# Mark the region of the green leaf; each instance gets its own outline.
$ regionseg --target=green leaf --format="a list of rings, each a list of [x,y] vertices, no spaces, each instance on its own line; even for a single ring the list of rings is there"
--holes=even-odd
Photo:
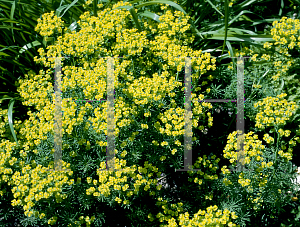
[[[247,10],[244,10],[242,11],[229,22],[228,25],[230,25],[234,22],[238,20],[239,18],[243,16],[244,13],[248,13],[255,14],[253,13],[252,12]],[[225,28],[226,27],[226,23],[225,26],[224,25],[221,29],[220,27],[221,30]],[[226,13],[226,7],[225,9],[225,15]],[[225,19],[226,21],[226,16]]]
[[[77,27],[77,22],[76,21],[72,23],[69,27],[70,30],[72,31],[76,29]]]
[[[132,16],[139,31],[140,33],[142,30],[142,29],[138,20],[137,13],[136,15],[135,9],[136,8],[132,7],[129,9],[129,13],[130,12]]]
[[[20,31],[24,30],[22,28],[18,28],[11,26],[7,26],[3,25],[5,26],[0,26],[0,29],[10,29]]]
[[[94,16],[97,17],[97,0],[93,0],[93,8]]]
[[[160,23],[160,19],[159,21],[160,16],[154,13],[148,11],[144,11],[146,12],[140,13],[140,16],[144,16],[154,20]]]
[[[300,114],[295,114],[293,117],[292,115],[291,122],[296,121],[294,120],[300,116]]]
[[[61,16],[62,18],[66,12],[74,5],[78,2],[78,0],[74,0],[72,3],[67,5],[68,6],[65,10]]]
[[[228,28],[228,24],[229,12],[227,11],[229,11],[228,7],[229,9],[228,5],[228,3],[229,5],[228,0],[225,0],[225,35],[223,44],[222,53],[223,54],[225,46],[227,36]]]
[[[284,85],[284,80],[285,79],[281,78],[281,83],[280,90],[282,90]]]
[[[4,81],[6,82],[11,84],[13,86],[15,85],[11,82],[14,82],[10,79],[12,78],[7,78],[0,76],[0,80],[1,78],[3,81],[2,83],[4,83]],[[0,94],[2,93],[1,91]],[[1,52],[0,54],[1,56]],[[5,92],[4,91],[4,93],[5,93]]]
[[[1,96],[0,97],[0,102],[1,100],[12,99],[12,97],[5,95]],[[2,93],[4,92],[0,92],[0,94]],[[6,93],[5,91],[4,93]]]
[[[224,16],[217,8],[210,0],[205,0],[220,14],[220,15],[224,17]],[[226,3],[225,2],[225,4],[226,4]],[[226,13],[226,10],[225,11]]]
[[[284,7],[284,2],[285,1],[281,0],[281,7],[279,11],[279,14],[278,14],[281,18],[282,15],[282,11]]]
[[[13,23],[27,27],[29,27],[29,26],[19,21],[13,20],[6,18],[0,18],[0,21],[9,23]]]
[[[1,56],[6,56],[10,57],[11,56],[3,52],[0,52],[0,56],[3,55]]]
[[[254,22],[254,21],[250,19],[250,18],[245,15],[240,16],[242,17],[247,21]]]
[[[231,57],[234,64],[236,67],[236,59],[233,57],[235,57],[235,53],[234,50],[231,45],[229,41],[226,41],[226,43],[227,47],[230,52],[230,57]]]
[[[29,49],[35,46],[38,46],[42,44],[38,41],[34,41],[32,42],[27,44],[23,46],[19,52],[20,54]]]
[[[227,36],[227,40],[232,41],[240,41],[244,42],[245,41],[252,42],[254,41],[259,42],[274,41],[272,37],[272,35],[256,35],[258,36],[252,35],[245,35],[231,34]],[[224,40],[224,35],[222,34],[214,34],[210,37],[207,37],[207,39],[222,40]]]
[[[163,0],[155,0],[157,1],[152,1],[140,4],[134,7],[138,8],[143,7],[148,5],[161,4],[166,4],[172,6],[180,11],[182,11],[186,16],[187,14],[182,7],[175,3],[171,1]]]
[[[232,31],[233,31],[238,34],[243,35],[245,33],[247,33],[253,35],[258,35],[258,34],[252,31],[243,29],[233,28],[228,28],[228,31],[232,34],[231,30]]]
[[[63,12],[61,11],[69,6],[67,5],[63,5],[65,6],[60,6],[60,7],[56,9],[56,11],[55,15],[58,17],[59,17],[61,12]]]
[[[272,25],[273,21],[280,21],[280,19],[265,19],[263,20],[256,21],[252,23],[252,26],[259,24],[266,23],[271,23]]]
[[[10,16],[10,18],[12,21],[14,17],[15,7],[15,2],[16,4],[15,0],[12,4]],[[14,42],[15,42],[15,39],[13,29],[11,30],[12,32],[12,34]],[[11,27],[13,27],[13,23],[11,23]]]
[[[250,5],[252,3],[258,1],[256,0],[249,0],[245,1],[243,3],[239,4],[239,9],[243,8]]]
[[[13,99],[11,99],[9,103],[8,112],[8,118],[10,129],[15,140],[18,146],[19,146],[14,130],[13,125],[13,120],[12,113],[13,105],[15,100]]]

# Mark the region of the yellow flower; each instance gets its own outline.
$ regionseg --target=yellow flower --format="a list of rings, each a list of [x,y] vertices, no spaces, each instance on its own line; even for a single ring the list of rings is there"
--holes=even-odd
[[[177,149],[173,149],[172,151],[172,155],[174,155],[177,151]]]
[[[299,199],[296,197],[292,197],[292,201],[297,201]]]
[[[290,130],[285,130],[285,134],[284,135],[285,137],[289,137],[291,132]]]
[[[162,161],[164,161],[166,158],[166,156],[161,156],[160,159]]]

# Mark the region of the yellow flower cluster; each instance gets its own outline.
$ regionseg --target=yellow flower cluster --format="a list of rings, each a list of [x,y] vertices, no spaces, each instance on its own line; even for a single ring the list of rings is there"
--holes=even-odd
[[[46,13],[42,15],[42,19],[37,19],[38,24],[37,25],[35,29],[41,36],[50,36],[55,33],[56,28],[59,33],[63,32],[62,31],[62,28],[64,24],[64,23],[61,19],[61,18],[54,15],[54,11],[49,12],[51,13]]]
[[[263,140],[265,140],[269,145],[270,143],[273,144],[274,142],[274,138],[272,137],[267,133],[268,134],[264,134]]]
[[[259,140],[257,135],[252,135],[255,133],[250,131],[250,132],[244,135],[245,136],[244,141],[244,151],[243,149],[244,156],[241,161],[245,164],[249,164],[251,160],[255,158],[258,161],[263,161],[263,153],[262,151],[266,148],[264,147],[266,146],[262,145],[262,141]],[[235,132],[229,134],[227,143],[224,150],[223,149],[224,157],[225,158],[230,159],[230,162],[233,163],[238,159],[237,144],[237,138],[236,140],[237,131],[233,131]],[[223,166],[222,169],[222,173],[225,175],[230,171],[225,169],[228,166]]]
[[[106,166],[106,162],[101,162],[100,167],[97,171],[97,175],[99,175],[99,180],[92,180],[89,176],[87,179],[87,184],[92,184],[95,185],[86,190],[87,195],[92,195],[96,197],[107,197],[112,194],[116,196],[114,200],[118,203],[123,202],[124,205],[130,205],[130,201],[126,197],[130,198],[134,194],[138,194],[141,185],[144,185],[144,191],[150,191],[148,195],[152,196],[156,194],[154,190],[160,190],[163,185],[158,185],[158,182],[156,178],[161,176],[161,172],[158,172],[158,169],[147,161],[144,164],[144,168],[134,165],[131,167],[125,167],[126,163],[126,160],[113,159],[115,160],[115,169],[119,169],[120,171],[105,170]],[[133,185],[134,189],[129,189],[129,184],[127,175],[129,175],[134,182]],[[152,190],[149,190],[153,184]],[[155,173],[151,173],[152,170]]]
[[[79,221],[75,221],[74,224],[80,226],[85,223],[86,223],[86,226],[89,227],[90,227],[92,222],[95,220],[95,216],[93,216],[90,218],[89,216],[83,217],[85,216],[80,216],[79,219]],[[68,224],[68,227],[72,227],[72,224]]]
[[[160,120],[165,126],[165,128],[161,126],[160,122],[158,120],[154,125],[154,126],[159,133],[169,135],[167,136],[179,137],[180,135],[184,135],[184,130],[183,128],[185,123],[184,118],[184,116],[185,110],[179,107],[175,108],[171,108],[167,110],[162,114],[161,112],[158,116]],[[198,121],[196,120],[200,115],[205,117],[205,115],[201,106],[210,108],[211,110],[212,106],[211,103],[202,102],[202,104],[199,103],[199,100],[203,100],[204,95],[199,95],[199,98],[195,99],[193,98],[197,95],[193,94],[192,95],[192,101],[194,104],[194,106],[192,110],[194,118],[196,118],[192,120],[192,127],[196,128],[198,125]],[[210,113],[208,111],[207,115],[209,119],[208,120],[208,126],[211,127],[213,119]],[[204,126],[200,126],[197,128],[202,129],[203,127]],[[182,144],[178,144],[179,147]]]
[[[8,123],[8,118],[6,117],[7,115],[8,109],[4,110],[1,107],[0,110],[0,137],[4,137],[4,134],[6,131],[5,127]],[[2,101],[1,99],[0,103],[1,105],[1,101]]]
[[[11,167],[18,165],[17,160],[17,158],[13,157],[12,158],[12,153],[15,148],[16,144],[16,142],[13,142],[13,143],[7,140],[0,143],[0,177],[1,175],[0,181],[0,185],[6,182],[10,185],[12,184],[11,181],[11,177],[13,174],[13,168]],[[6,148],[7,149],[2,149],[2,148]],[[1,195],[3,194],[2,192]]]
[[[203,168],[203,171],[188,171],[188,175],[192,176],[196,174],[200,175],[202,179],[197,178],[199,177],[194,178],[194,180],[191,178],[190,178],[187,180],[191,182],[193,181],[197,184],[201,185],[203,183],[203,179],[208,180],[214,180],[218,179],[218,175],[216,174],[215,174],[218,167],[218,163],[220,160],[218,157],[217,160],[215,155],[213,155],[209,160],[208,158],[205,154],[203,157],[199,157],[195,164],[193,166],[193,170],[195,166],[196,170],[197,169]],[[212,175],[209,175],[209,173],[212,173]],[[210,197],[212,197],[211,194]]]
[[[100,103],[93,105],[81,102],[77,103],[73,100],[84,99],[94,100],[104,99],[106,95],[106,87],[107,67],[106,60],[97,56],[125,56],[121,64],[118,58],[114,59],[115,90],[133,97],[133,102],[129,103],[122,97],[115,97],[115,138],[123,127],[128,127],[140,113],[146,109],[142,105],[155,103],[161,109],[164,104],[161,100],[167,96],[174,98],[177,86],[183,85],[175,80],[175,73],[181,70],[185,63],[184,58],[190,54],[192,67],[198,72],[192,75],[193,80],[199,78],[199,74],[203,74],[210,70],[216,70],[215,60],[207,53],[203,54],[185,46],[181,47],[182,41],[174,38],[174,34],[180,33],[184,36],[189,36],[187,23],[188,17],[177,11],[172,15],[171,10],[160,18],[161,23],[154,28],[148,27],[153,33],[157,29],[157,35],[154,40],[148,41],[147,31],[138,33],[136,29],[126,29],[126,18],[130,13],[126,10],[113,10],[108,8],[99,12],[97,17],[91,15],[87,12],[80,16],[79,23],[82,29],[78,32],[74,31],[57,38],[55,45],[48,46],[46,54],[42,48],[39,49],[40,58],[34,57],[35,62],[42,62],[45,67],[55,68],[55,57],[71,56],[80,58],[77,63],[82,64],[82,68],[77,65],[64,66],[66,59],[61,59],[62,73],[62,92],[64,96],[62,103],[63,118],[62,122],[63,134],[69,138],[74,136],[73,129],[77,126],[83,125],[86,130],[93,126],[96,133],[107,135],[107,102]],[[20,155],[21,161],[10,156],[17,143],[12,143],[7,140],[1,142],[0,147],[1,157],[0,164],[1,184],[8,181],[13,187],[14,199],[11,204],[23,206],[26,216],[39,215],[40,219],[45,217],[44,213],[38,214],[32,208],[40,201],[54,196],[57,203],[66,198],[66,194],[62,194],[62,187],[66,184],[74,184],[74,179],[69,180],[67,174],[72,175],[72,171],[50,172],[44,167],[33,162],[29,165],[24,165],[28,158],[34,159],[38,153],[37,146],[48,139],[46,135],[53,132],[54,119],[55,97],[51,81],[53,70],[40,71],[36,76],[30,71],[25,80],[19,79],[20,85],[18,91],[24,100],[23,105],[34,106],[37,111],[33,112],[28,111],[29,118],[20,126],[18,121],[15,125],[15,129],[20,129],[16,136],[21,143]],[[88,183],[92,183],[94,187],[87,189],[86,194],[96,196],[106,196],[113,194],[116,202],[128,205],[130,201],[124,196],[119,196],[119,190],[125,192],[130,185],[122,171],[112,172],[98,170],[99,180],[93,179],[87,179]],[[153,183],[158,191],[162,186],[158,184],[151,170],[160,177],[160,173],[157,168],[146,163],[144,168],[126,167],[127,173],[135,180],[133,191],[128,190],[126,196],[131,197],[133,193],[138,194],[140,185],[144,184],[144,191],[151,191],[149,195],[155,195],[155,188],[151,189]],[[52,13],[43,15],[36,29],[43,36],[51,36],[56,28],[60,32],[64,23]],[[172,113],[168,110],[164,112],[159,110],[161,119],[166,118],[176,127],[175,120],[180,124],[183,120],[183,110],[177,107],[177,120],[174,109],[176,105],[175,100],[171,100],[173,106]],[[200,104],[196,101],[203,99],[204,95],[199,95],[197,100],[193,93],[193,114],[205,116],[201,107],[213,108],[209,102]],[[101,146],[108,146],[105,141],[89,141],[78,137],[78,145],[87,144],[85,149],[91,149],[95,143]],[[126,166],[126,160],[115,159],[117,169]],[[154,62],[164,69],[159,76],[153,66]],[[114,9],[119,6],[131,5],[127,2],[119,2],[111,8]],[[13,174],[12,165],[18,165],[23,174],[17,171]],[[187,45],[193,41],[194,37],[181,39],[186,41],[182,44]],[[153,126],[148,123],[144,122],[139,127],[147,129]],[[54,224],[57,220],[55,216],[49,219],[48,224]],[[71,150],[70,157],[76,157],[77,152]],[[198,127],[196,117],[193,121],[193,127]],[[212,125],[212,118],[208,112],[209,125]],[[101,170],[105,169],[105,162],[101,162]],[[166,27],[172,27],[170,33],[166,32]],[[137,131],[128,140],[133,141]],[[127,152],[122,150],[121,156],[125,157]],[[163,64],[157,60],[165,60],[168,64]],[[175,144],[180,146],[181,142],[176,139]],[[63,164],[69,169],[71,163]],[[162,154],[161,161],[165,160],[166,156]],[[207,180],[216,177],[207,175]],[[69,144],[64,144],[63,149],[68,148]],[[141,54],[145,51],[153,55]],[[172,152],[173,156],[177,150],[173,148]],[[127,141],[121,141],[124,147]],[[163,145],[168,145],[166,141],[162,141]],[[135,74],[138,71],[143,77]],[[133,59],[141,55],[139,60]],[[150,117],[148,108],[146,115]],[[86,117],[87,113],[94,117]],[[53,169],[53,161],[49,167]],[[140,174],[134,172],[138,168]],[[167,72],[167,68],[174,69]],[[178,133],[181,128],[176,129]]]
[[[156,204],[157,206],[161,206],[164,213],[160,212],[155,216],[161,222],[167,221],[168,222],[167,226],[166,224],[159,225],[162,227],[191,226],[220,226],[224,225],[233,226],[240,226],[231,222],[229,218],[235,219],[239,216],[235,216],[235,212],[231,212],[227,209],[223,210],[225,211],[219,210],[217,206],[211,206],[202,211],[201,209],[195,214],[193,218],[190,219],[190,216],[188,212],[183,213],[183,203],[180,202],[176,204],[170,204],[167,200],[163,200],[160,196]],[[155,219],[153,215],[149,212],[148,217],[151,222]]]
[[[271,35],[273,35],[273,39],[276,41],[274,45],[279,44],[285,45],[288,44],[288,49],[293,49],[296,45],[300,48],[300,39],[299,35],[300,23],[299,19],[295,19],[284,17],[282,17],[280,21],[274,21],[273,24],[273,28],[271,31]],[[298,41],[298,42],[295,41],[299,40]]]
[[[73,179],[69,180],[67,173],[70,177],[73,173],[73,172],[67,169],[65,169],[70,167],[70,165],[63,162],[63,171],[54,171],[52,172],[48,169],[39,165],[32,169],[30,165],[26,165],[26,166],[22,168],[22,176],[20,172],[16,171],[13,175],[10,183],[17,186],[12,187],[12,191],[14,198],[11,203],[13,207],[18,205],[22,206],[25,212],[24,214],[29,217],[33,215],[39,215],[40,218],[44,218],[45,214],[39,214],[39,212],[32,209],[38,200],[49,199],[54,195],[57,203],[61,203],[63,199],[67,198],[67,194],[62,194],[62,186],[66,184],[70,185],[75,183]],[[48,166],[53,169],[53,164]],[[55,221],[54,219],[51,221]]]
[[[288,160],[292,160],[292,154],[293,156],[292,151],[293,150],[291,150],[287,152],[283,152],[283,150],[279,150],[278,153],[281,157],[286,158]]]
[[[286,123],[298,107],[295,102],[291,101],[292,102],[287,102],[287,100],[283,99],[287,95],[285,93],[281,94],[276,96],[278,97],[268,97],[254,104],[254,108],[258,108],[258,112],[256,116],[256,122],[255,127],[264,129],[265,127],[278,125],[276,126],[282,126],[286,124]]]
[[[190,216],[188,212],[179,215],[179,221],[178,225],[177,226],[176,220],[172,218],[168,220],[168,225],[163,225],[166,227],[170,227],[181,226],[185,227],[192,226],[215,226],[215,227],[219,226],[224,225],[232,227],[235,226],[240,226],[235,224],[229,219],[236,219],[238,216],[235,215],[235,212],[231,212],[227,209],[221,210],[220,211],[216,205],[208,207],[205,212],[205,210],[199,210],[195,215],[194,213],[194,217],[190,219]]]
[[[168,94],[172,97],[176,94],[171,92],[177,87],[183,83],[175,81],[175,77],[171,77],[169,81],[167,79],[168,72],[164,71],[159,77],[158,73],[153,74],[153,78],[141,77],[132,84],[127,83],[129,86],[127,90],[128,90],[128,94],[131,99],[135,102],[135,104],[139,105],[142,107],[146,104],[152,104],[156,101],[160,100]]]
[[[156,218],[158,218],[160,222],[166,221],[172,217],[178,217],[178,216],[183,210],[182,205],[183,207],[183,203],[180,202],[176,204],[170,204],[168,202],[167,200],[164,200],[160,197],[158,197],[156,204],[157,206],[161,206],[163,209],[164,210],[163,213],[159,212],[156,216]],[[150,213],[148,216],[149,220],[152,222],[154,219],[153,215]],[[168,207],[168,203],[170,206],[171,207]],[[168,215],[169,216],[165,216],[164,214]]]
[[[257,193],[257,195],[255,199],[254,198],[251,194],[251,196],[249,196],[248,200],[253,204],[255,204],[255,206],[253,207],[255,211],[256,210],[260,207],[262,206],[263,200],[261,196],[261,193]]]
[[[54,225],[55,224],[57,220],[57,216],[55,216],[51,217],[48,221],[49,226],[50,225]]]
[[[240,174],[239,177],[238,183],[241,184],[242,188],[243,187],[250,185],[251,180],[249,179],[245,179],[243,178],[243,174]]]
[[[263,155],[266,150],[264,146],[262,145],[262,141],[258,140],[258,136],[251,132],[247,133],[249,134],[245,134],[244,141],[244,157],[242,157],[242,162],[248,170],[253,170],[258,174],[253,174],[253,171],[248,171],[240,173],[237,181],[251,196],[247,199],[254,203],[255,203],[254,209],[258,209],[261,205],[263,201],[260,195],[253,191],[258,188],[261,193],[266,186],[271,172],[271,169],[274,165],[273,161],[268,161],[264,159]],[[236,140],[236,131],[228,136],[229,141],[228,141],[224,151],[224,157],[231,160],[230,161],[232,164],[237,158],[237,152],[231,150],[237,147]],[[236,181],[235,177],[231,177],[231,174],[226,165],[221,168],[223,176],[224,174],[223,183],[225,186],[234,187]],[[292,155],[291,153],[292,149],[285,153],[281,150],[278,153],[280,156],[291,160]],[[266,133],[263,139],[268,143],[274,143],[273,138]],[[292,140],[288,143],[293,146],[295,145],[299,138],[294,138],[295,141]],[[282,129],[278,131],[284,136],[285,133]],[[286,135],[289,136],[290,131],[287,130]]]

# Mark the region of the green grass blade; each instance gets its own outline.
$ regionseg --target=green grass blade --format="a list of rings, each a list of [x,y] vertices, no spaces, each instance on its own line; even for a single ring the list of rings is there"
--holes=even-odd
[[[13,20],[6,18],[0,18],[0,21],[9,23],[13,23],[28,27],[29,27],[29,26],[19,21]]]
[[[4,82],[7,83],[11,84],[13,87],[14,85],[13,81],[8,78],[7,78],[0,76],[0,78],[2,81],[3,84]],[[1,92],[0,91],[0,93],[1,93]]]
[[[69,6],[67,5],[62,5],[64,6],[60,6],[60,7],[56,9],[56,11],[55,15],[59,17],[62,11],[63,10]]]
[[[15,8],[15,2],[16,4],[15,0],[12,4],[10,15],[10,19],[13,20],[14,16]],[[15,39],[13,29],[11,30],[14,42],[15,42]],[[13,23],[11,23],[11,27],[13,27]]]
[[[20,54],[29,49],[33,47],[41,45],[42,44],[38,41],[34,41],[32,42],[27,44],[23,46],[19,52]]]
[[[285,1],[281,0],[281,7],[279,11],[279,14],[277,14],[281,17],[282,16],[282,12],[284,7],[284,2]]]
[[[242,14],[248,13],[255,14],[253,12],[246,10],[244,10],[242,11],[235,17],[229,22],[229,26],[230,25],[234,22],[241,17],[246,16]]]
[[[97,17],[97,1],[95,0],[93,0],[93,8],[94,16]]]
[[[78,2],[78,0],[74,0],[71,4],[69,4],[67,8],[65,10],[61,16],[62,18],[66,12],[74,5]]]
[[[66,8],[67,6],[68,5],[62,6],[62,4],[64,0],[61,0],[60,5],[56,10],[55,13],[56,16],[59,17],[62,10]]]
[[[262,20],[256,21],[252,23],[252,26],[264,23],[271,23],[271,25],[273,21],[278,21],[281,19],[266,19]]]
[[[228,30],[229,34],[238,34],[242,35],[246,33],[252,35],[258,35],[258,34],[252,31],[244,29],[233,28],[229,28]]]
[[[235,57],[235,53],[233,48],[232,47],[230,42],[228,41],[226,41],[226,45],[228,49],[230,52],[229,58],[230,57]],[[236,66],[236,58],[231,58],[233,63],[234,63],[235,68]]]
[[[253,0],[248,0],[246,1],[242,2],[244,3],[239,4],[239,9],[243,8],[250,5],[255,2],[259,2],[261,1]]]
[[[223,46],[222,50],[222,54],[223,54],[225,46],[227,36],[228,28],[228,24],[229,14],[228,10],[229,12],[229,8],[228,4],[229,6],[228,0],[225,0],[225,34]]]
[[[68,29],[70,29],[70,31],[72,31],[76,29],[77,27],[77,22],[76,21],[74,22],[70,25]]]
[[[0,26],[0,29],[10,29],[20,31],[24,30],[22,28],[18,28],[10,26],[7,26],[3,25],[5,26]]]
[[[139,31],[140,33],[142,30],[142,29],[138,20],[138,17],[135,11],[135,9],[136,8],[132,7],[129,9],[129,13],[130,12],[132,16]]]
[[[220,15],[224,17],[224,16],[217,8],[210,0],[205,0],[220,14]],[[226,13],[226,8],[225,10],[225,15]]]
[[[134,7],[138,8],[143,7],[148,5],[161,4],[166,4],[171,6],[177,9],[187,15],[187,14],[183,8],[177,4],[171,1],[163,0],[155,0],[157,1],[152,1],[144,3],[142,3]]]
[[[160,19],[159,21],[160,16],[154,13],[147,11],[144,12],[140,14],[140,16],[144,16],[154,20],[160,23]]]
[[[255,41],[256,42],[274,42],[273,37],[272,35],[256,35],[258,36],[250,35],[242,35],[234,34],[230,34],[227,36],[227,40],[232,41],[240,41],[244,42],[246,41],[251,42]],[[207,38],[207,39],[224,40],[224,35],[222,34],[213,34],[212,36]]]
[[[9,57],[11,56],[3,52],[0,52],[0,56],[5,56]]]
[[[18,146],[19,146],[14,130],[13,123],[13,118],[12,113],[13,105],[15,100],[12,98],[9,103],[8,112],[8,118],[10,129],[15,140]]]

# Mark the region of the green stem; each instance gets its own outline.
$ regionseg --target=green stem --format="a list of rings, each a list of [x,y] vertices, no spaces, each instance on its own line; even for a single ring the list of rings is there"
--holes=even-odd
[[[279,135],[277,127],[277,124],[275,127],[275,130],[277,134],[276,148],[275,151],[276,151],[275,156],[274,165],[274,169],[272,174],[268,182],[270,182],[272,179],[274,175],[277,168],[277,161],[278,151]]]

